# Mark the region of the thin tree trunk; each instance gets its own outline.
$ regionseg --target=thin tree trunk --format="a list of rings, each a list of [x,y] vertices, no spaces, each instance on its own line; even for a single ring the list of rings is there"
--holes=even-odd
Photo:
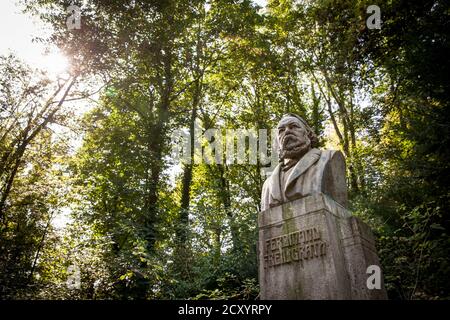
[[[23,141],[20,145],[15,153],[15,161],[10,175],[6,182],[5,190],[1,192],[0,203],[0,222],[5,223],[6,205],[7,197],[8,199],[16,175],[21,163],[21,161],[27,147],[30,143],[47,125],[53,119],[55,115],[59,110],[65,100],[76,80],[77,76],[73,76],[72,80],[54,110],[46,117],[42,123],[38,125],[28,137],[24,137]]]
[[[28,283],[31,283],[33,276],[37,263],[40,253],[43,247],[44,242],[48,232],[49,226],[50,228],[51,221],[53,217],[53,214],[51,214],[49,218],[45,228],[37,249],[30,272],[29,278],[28,279]]]
[[[190,159],[189,163],[185,164],[184,167],[182,185],[182,193],[180,210],[179,215],[179,232],[177,236],[180,245],[185,246],[188,239],[188,225],[190,201],[190,189],[192,181],[193,172],[194,154],[194,136],[195,122],[197,115],[197,107],[199,99],[199,89],[196,89],[194,96],[193,107],[192,111],[189,125],[190,151]]]
[[[230,229],[232,238],[233,248],[236,251],[240,251],[241,247],[239,239],[238,227],[235,221],[234,215],[232,211],[231,202],[231,196],[230,191],[229,182],[225,175],[227,169],[226,165],[218,165],[220,176],[221,189],[219,192],[224,206],[225,212],[230,222]]]

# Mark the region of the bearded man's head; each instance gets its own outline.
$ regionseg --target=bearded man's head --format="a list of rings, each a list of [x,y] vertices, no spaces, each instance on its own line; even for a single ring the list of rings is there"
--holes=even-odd
[[[304,119],[294,114],[285,114],[277,125],[279,152],[280,160],[287,159],[299,159],[312,148],[317,146],[318,142],[318,139],[313,130],[308,125]]]

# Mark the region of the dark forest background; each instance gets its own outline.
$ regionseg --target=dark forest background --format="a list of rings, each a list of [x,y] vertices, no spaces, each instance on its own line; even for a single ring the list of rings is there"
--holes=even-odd
[[[449,105],[450,9],[448,1],[384,1],[270,0],[265,9],[248,0],[124,1],[92,0],[81,6],[81,29],[68,30],[66,23],[70,1],[24,0],[22,9],[48,23],[52,36],[35,40],[58,46],[71,61],[71,73],[52,82],[44,73],[22,63],[13,55],[0,56],[0,297],[4,299],[256,299],[258,292],[256,251],[258,211],[263,180],[261,164],[179,164],[171,155],[173,130],[192,131],[197,120],[205,128],[272,129],[282,114],[292,112],[304,116],[320,137],[321,147],[340,149],[346,157],[351,211],[371,226],[376,236],[388,294],[391,299],[450,299],[449,174]],[[381,29],[367,29],[367,6],[375,4],[381,8]],[[76,101],[86,106],[86,113],[69,112],[66,106]],[[56,227],[53,221],[64,213],[67,221],[63,228]],[[79,270],[80,288],[66,284]]]

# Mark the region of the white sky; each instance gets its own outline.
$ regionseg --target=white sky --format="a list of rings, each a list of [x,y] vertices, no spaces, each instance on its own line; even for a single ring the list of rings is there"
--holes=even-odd
[[[59,71],[55,69],[62,62],[55,63],[56,49],[52,48],[50,56],[45,54],[45,46],[40,43],[33,43],[32,39],[37,36],[46,36],[44,25],[38,18],[34,18],[21,12],[21,7],[18,0],[1,0],[0,9],[0,55],[7,54],[12,51],[21,59],[33,67],[44,69],[52,73]],[[57,59],[61,58],[60,55]]]
[[[254,0],[252,1],[262,7],[265,7],[266,3],[267,5],[267,0]]]

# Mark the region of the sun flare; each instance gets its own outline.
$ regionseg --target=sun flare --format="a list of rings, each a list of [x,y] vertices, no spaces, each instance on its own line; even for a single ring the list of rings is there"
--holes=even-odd
[[[40,67],[50,75],[57,76],[69,72],[69,61],[67,57],[59,51],[54,51],[49,53],[42,56],[41,63]]]

